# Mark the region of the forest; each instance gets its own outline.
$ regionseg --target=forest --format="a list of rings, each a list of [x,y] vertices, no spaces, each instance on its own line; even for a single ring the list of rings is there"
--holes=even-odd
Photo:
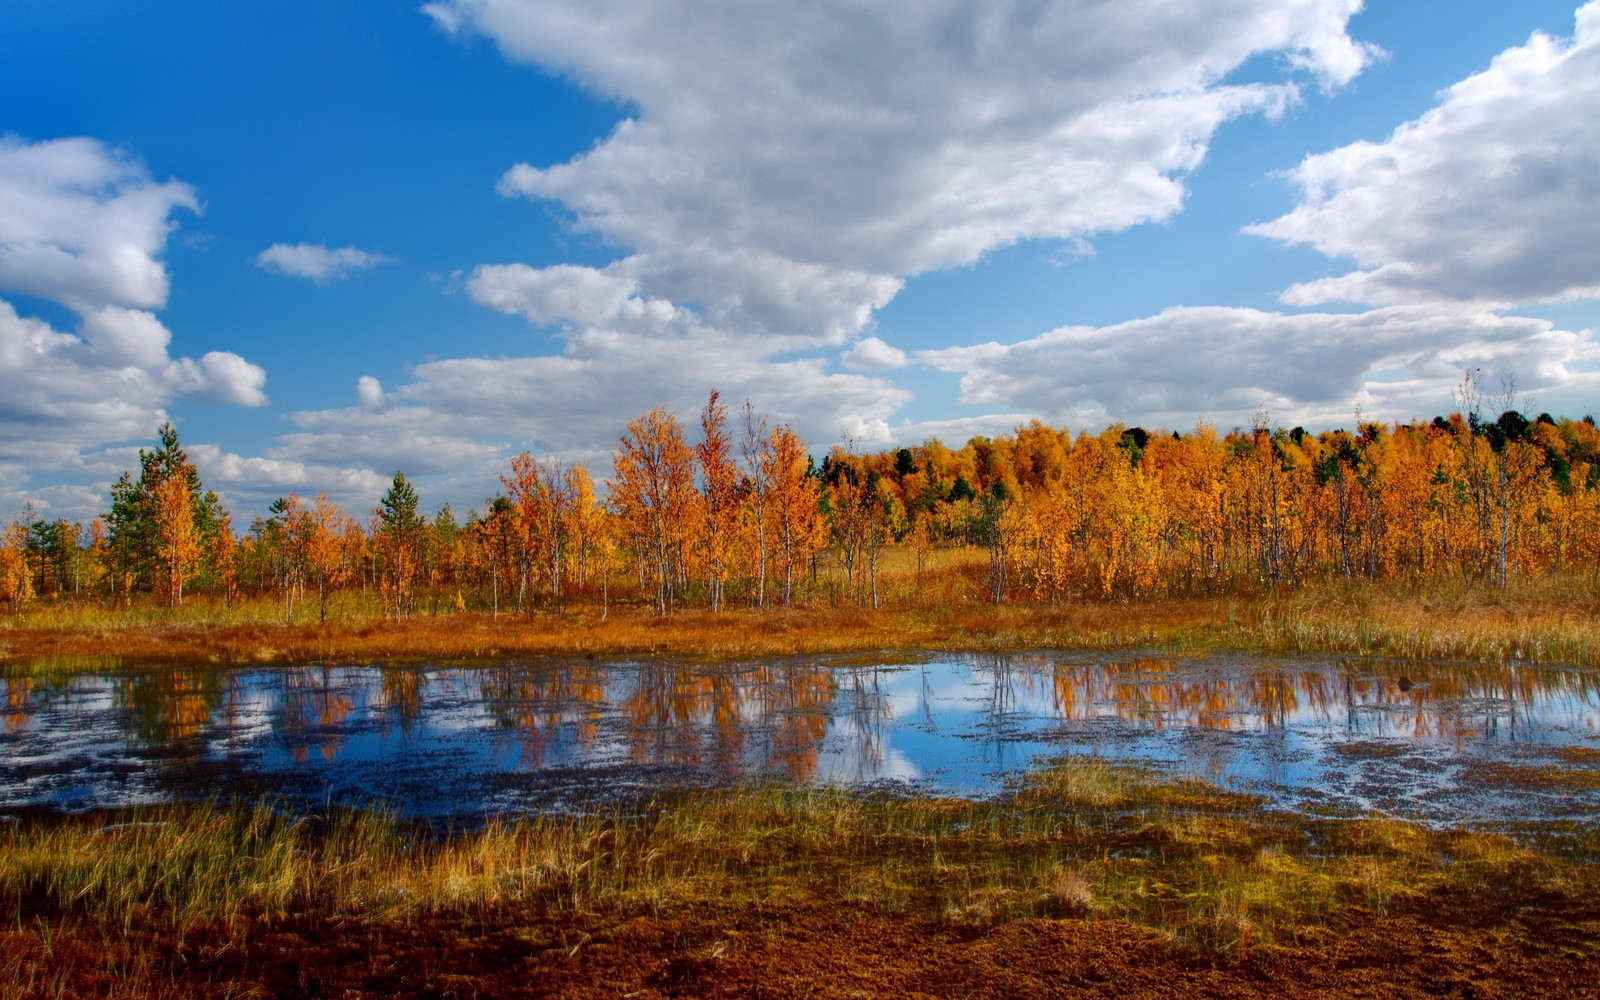
[[[1035,420],[1007,435],[973,438],[957,449],[930,438],[918,446],[859,453],[850,441],[833,445],[819,463],[796,432],[745,405],[734,413],[713,390],[694,427],[659,406],[628,423],[615,448],[613,476],[598,488],[589,468],[517,455],[500,477],[501,490],[464,516],[445,505],[429,517],[415,488],[400,471],[378,505],[363,516],[340,508],[325,494],[284,496],[243,529],[205,486],[170,424],[111,489],[109,510],[90,524],[41,519],[27,509],[0,534],[0,600],[15,612],[39,601],[178,606],[197,592],[229,608],[243,598],[280,601],[285,616],[328,614],[330,595],[359,591],[396,618],[472,610],[495,615],[577,603],[650,605],[663,616],[676,609],[828,603],[878,607],[886,598],[879,579],[888,551],[916,575],[938,551],[966,551],[981,598],[994,603],[1140,599],[1288,590],[1337,579],[1457,580],[1494,586],[1543,574],[1594,573],[1600,549],[1600,435],[1591,416],[1577,420],[1490,406],[1471,378],[1463,382],[1457,411],[1422,423],[1368,423],[1316,433],[1274,426],[1260,413],[1249,427],[1221,432],[1203,422],[1182,432],[1113,425],[1095,433],[1054,428]]]

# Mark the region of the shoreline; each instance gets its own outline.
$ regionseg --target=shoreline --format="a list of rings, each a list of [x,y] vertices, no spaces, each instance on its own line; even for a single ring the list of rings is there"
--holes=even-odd
[[[533,656],[693,656],[715,661],[757,656],[915,651],[992,652],[1050,648],[1207,650],[1372,655],[1401,659],[1448,659],[1600,666],[1600,605],[1588,587],[1550,583],[1507,590],[1463,588],[1436,591],[1377,585],[1308,588],[1290,593],[1112,602],[989,605],[971,602],[880,609],[820,604],[786,608],[675,611],[663,617],[641,606],[613,607],[603,614],[588,605],[493,616],[479,612],[422,613],[397,621],[359,606],[340,610],[326,621],[283,619],[270,602],[230,610],[197,601],[173,614],[152,607],[110,611],[90,605],[38,608],[0,623],[0,669],[52,662],[71,670],[71,661],[174,662],[228,665]]]

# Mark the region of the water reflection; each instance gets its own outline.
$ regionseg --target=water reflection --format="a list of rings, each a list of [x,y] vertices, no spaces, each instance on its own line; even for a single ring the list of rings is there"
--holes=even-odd
[[[1045,753],[1082,752],[1160,762],[1224,784],[1249,787],[1300,804],[1384,809],[1456,823],[1515,809],[1519,814],[1588,819],[1600,813],[1594,794],[1537,790],[1479,787],[1457,777],[1501,761],[1536,767],[1583,767],[1592,755],[1559,753],[1573,744],[1593,745],[1600,730],[1600,683],[1593,671],[1521,665],[1387,663],[1369,660],[1040,653],[928,659],[910,664],[849,664],[799,656],[716,666],[687,661],[545,660],[422,667],[328,666],[236,670],[178,667],[70,675],[20,673],[0,679],[0,804],[44,803],[66,808],[235,792],[360,801],[378,797],[416,813],[462,815],[548,805],[611,791],[639,792],[661,784],[709,784],[757,777],[798,782],[912,782],[935,793],[990,794]]]
[[[231,715],[238,693],[238,677],[213,670],[195,669],[159,669],[120,677],[113,686],[115,709],[120,713],[122,724],[129,738],[178,746],[190,742],[208,726],[219,709]]]
[[[1296,664],[1292,661],[1253,662],[1235,659],[1213,664],[1192,659],[1136,657],[1119,662],[1068,662],[1037,655],[1022,676],[1051,678],[1053,712],[1066,721],[1110,716],[1160,729],[1271,730],[1309,723],[1342,725],[1348,732],[1377,736],[1462,742],[1499,734],[1511,739],[1532,738],[1552,712],[1568,717],[1564,721],[1595,731],[1598,681],[1591,671],[1515,665],[1406,663],[1389,665],[1357,659]]]

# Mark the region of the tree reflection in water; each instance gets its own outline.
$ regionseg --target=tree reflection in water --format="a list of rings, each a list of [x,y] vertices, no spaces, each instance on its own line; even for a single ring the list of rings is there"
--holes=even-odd
[[[608,698],[603,676],[597,667],[585,663],[560,665],[509,665],[504,669],[484,673],[478,684],[486,712],[497,724],[512,731],[521,746],[520,760],[524,768],[537,769],[545,766],[547,749],[554,742],[566,738],[582,751],[594,750]]]
[[[386,722],[391,717],[398,719],[402,735],[409,733],[412,725],[421,715],[423,704],[423,693],[426,682],[426,673],[418,669],[391,667],[380,670],[377,706],[385,711],[383,718]]]
[[[51,795],[99,795],[134,786],[171,791],[224,771],[270,787],[346,788],[417,796],[484,795],[483,788],[536,789],[548,770],[577,785],[657,779],[720,782],[757,778],[855,783],[910,778],[933,790],[983,792],[1061,748],[1166,761],[1199,776],[1319,789],[1338,782],[1407,780],[1407,767],[1442,774],[1441,759],[1508,760],[1530,745],[1551,747],[1584,741],[1600,729],[1600,684],[1594,671],[1520,664],[1398,663],[1359,659],[1045,652],[936,658],[893,664],[794,656],[727,664],[677,660],[540,660],[476,664],[222,669],[212,666],[164,666],[100,673],[11,671],[0,675],[0,787],[0,802],[38,801]],[[1380,745],[1386,764],[1360,773],[1341,755]]]
[[[121,710],[129,736],[147,742],[167,744],[177,747],[192,743],[212,721],[213,713],[234,701],[239,695],[238,675],[211,668],[165,668],[143,670],[124,676],[115,690],[115,706]]]
[[[286,734],[299,737],[314,729],[318,737],[317,745],[324,760],[333,760],[345,738],[341,727],[353,710],[354,703],[348,690],[337,683],[332,668],[322,666],[287,670],[282,675],[282,704],[281,725]],[[302,738],[293,739],[293,754],[297,762],[307,761],[310,747]]]
[[[1273,731],[1297,722],[1340,720],[1348,730],[1373,736],[1461,741],[1499,734],[1514,736],[1530,725],[1530,705],[1562,696],[1586,704],[1600,703],[1600,683],[1590,671],[1508,664],[1416,663],[1386,665],[1354,659],[1334,660],[1335,669],[1326,669],[1319,663],[1240,657],[1215,664],[1205,658],[1134,657],[1122,660],[1068,661],[1035,655],[1027,658],[1029,676],[1051,678],[1053,711],[1063,720],[1078,721],[1110,717],[1159,729],[1200,728],[1211,730]]]
[[[711,665],[657,661],[640,664],[620,702],[628,722],[629,761],[636,763],[711,764],[721,770],[739,768],[798,781],[808,780],[815,770],[837,688],[835,672],[823,666],[791,659],[751,664]]]
[[[3,731],[14,734],[28,724],[31,717],[29,709],[32,702],[34,684],[31,678],[23,676],[14,678],[0,678],[0,690],[4,691],[5,718],[3,724]]]

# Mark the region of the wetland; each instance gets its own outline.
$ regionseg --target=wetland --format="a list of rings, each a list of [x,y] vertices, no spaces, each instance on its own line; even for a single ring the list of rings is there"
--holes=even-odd
[[[1475,660],[1199,647],[872,650],[867,618],[840,648],[811,628],[804,652],[649,653],[658,639],[642,631],[635,648],[482,655],[340,655],[170,659],[90,653],[8,661],[0,673],[0,974],[27,996],[955,996],[1571,996],[1600,995],[1600,682],[1595,667],[1502,655]]]
[[[1594,820],[1600,809],[1600,677],[1593,669],[1547,665],[1397,661],[1352,657],[1132,651],[768,657],[716,663],[679,658],[537,657],[490,661],[233,667],[163,664],[65,673],[19,669],[0,679],[0,808],[101,809],[223,797],[393,810],[402,816],[455,824],[648,797],[667,789],[724,788],[763,782],[888,789],[932,796],[994,797],[1040,762],[1065,755],[1140,766],[1260,796],[1275,806],[1350,816],[1372,814],[1478,829]]]

